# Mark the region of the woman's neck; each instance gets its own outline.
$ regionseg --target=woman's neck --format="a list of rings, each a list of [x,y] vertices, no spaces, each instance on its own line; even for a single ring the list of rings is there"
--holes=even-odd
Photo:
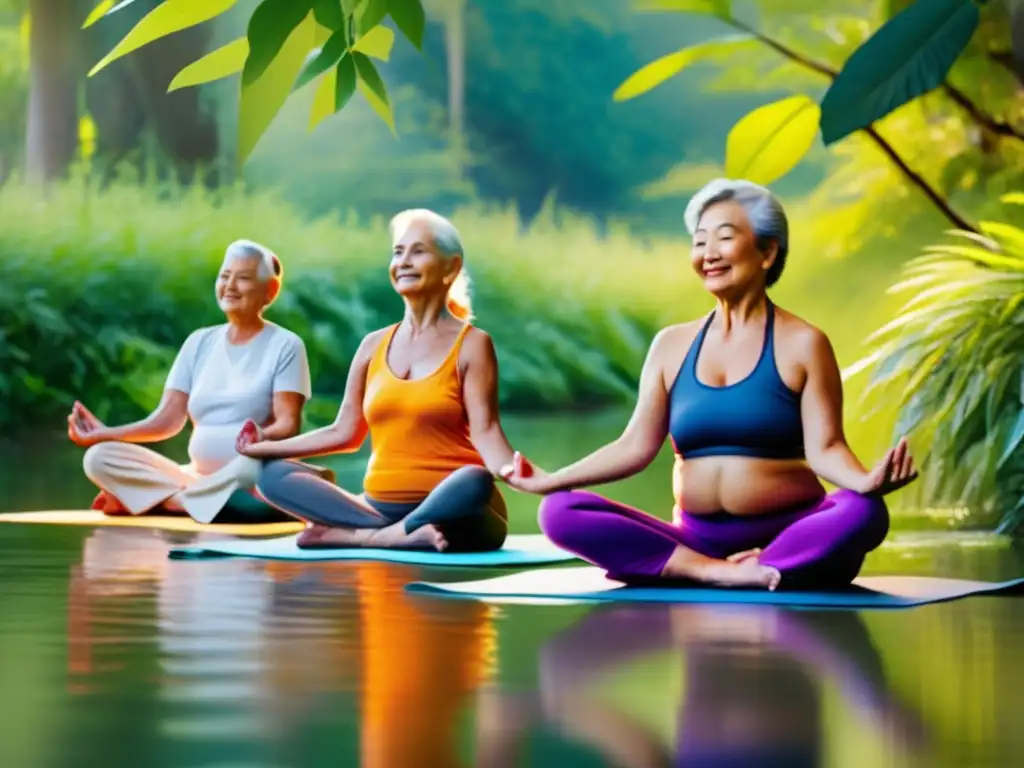
[[[737,327],[741,328],[753,323],[759,323],[767,314],[767,306],[768,298],[766,292],[762,289],[747,292],[736,297],[729,297],[721,296],[717,298],[716,313],[720,321],[723,333],[727,334]]]
[[[409,328],[414,336],[424,331],[432,329],[447,321],[451,316],[446,307],[447,298],[446,296],[439,299],[435,297],[409,298],[405,299],[405,311],[403,321]]]
[[[243,344],[249,341],[261,332],[265,326],[265,322],[262,317],[258,316],[244,318],[233,316],[228,316],[228,325],[227,338],[230,343],[235,344]]]

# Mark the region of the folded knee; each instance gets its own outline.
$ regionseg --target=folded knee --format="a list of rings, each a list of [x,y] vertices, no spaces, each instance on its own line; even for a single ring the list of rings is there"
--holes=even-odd
[[[105,474],[112,462],[113,457],[117,449],[117,443],[104,442],[92,445],[85,452],[83,458],[83,469],[86,476],[93,481]]]
[[[539,507],[538,514],[538,522],[541,529],[548,538],[557,543],[579,529],[578,512],[585,506],[587,499],[587,493],[571,490],[562,490],[550,494],[544,497]]]
[[[495,486],[494,476],[485,467],[477,466],[463,466],[453,472],[448,480],[449,484],[457,486],[459,495],[470,503],[482,507],[490,500]]]
[[[298,465],[287,459],[275,459],[264,462],[259,470],[255,485],[261,495],[267,498],[277,495],[278,489],[281,481],[288,476],[299,469]]]
[[[875,546],[880,543],[888,533],[890,520],[888,508],[883,498],[874,496],[865,495],[851,491],[842,491],[842,502],[845,507],[845,518],[849,527],[873,541]]]

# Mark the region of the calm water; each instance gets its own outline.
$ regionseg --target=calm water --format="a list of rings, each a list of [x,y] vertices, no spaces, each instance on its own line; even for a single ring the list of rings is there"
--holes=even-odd
[[[1024,600],[986,597],[899,612],[819,612],[681,606],[501,607],[403,593],[402,586],[413,579],[472,579],[480,574],[371,563],[301,564],[235,560],[170,561],[166,551],[197,536],[139,530],[1,525],[0,535],[0,766],[35,768],[101,765],[197,768],[323,766],[685,765],[778,766],[1019,766],[1024,746],[1021,712],[1024,701]],[[901,534],[871,558],[866,571],[999,579],[1024,574],[1024,556],[976,537]],[[79,472],[80,452],[59,444],[23,446],[0,455],[0,510],[82,508],[91,494]],[[546,466],[573,459],[615,433],[622,416],[537,423],[517,421],[508,426],[515,442]],[[611,495],[668,514],[667,455],[644,475],[610,489]],[[509,496],[517,532],[534,532],[535,499]],[[336,463],[341,481],[357,484],[363,458]]]

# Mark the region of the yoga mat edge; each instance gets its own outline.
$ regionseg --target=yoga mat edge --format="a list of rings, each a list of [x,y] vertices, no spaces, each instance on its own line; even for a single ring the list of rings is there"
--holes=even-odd
[[[598,568],[583,567],[561,569],[545,573],[542,579],[529,572],[467,582],[412,582],[405,587],[409,592],[441,597],[472,599],[488,602],[536,603],[633,602],[770,605],[795,608],[848,609],[906,608],[949,601],[973,596],[1024,594],[1024,577],[1002,582],[985,582],[913,576],[872,576],[858,578],[849,590],[830,592],[745,590],[720,588],[682,587],[631,587],[606,578]]]
[[[304,561],[362,561],[371,560],[410,564],[458,567],[507,567],[527,565],[547,565],[575,560],[575,556],[556,547],[540,534],[510,535],[501,550],[476,553],[443,553],[421,550],[396,550],[355,548],[347,549],[300,549],[295,543],[295,535],[256,540],[228,540],[204,542],[170,549],[170,559],[202,559],[214,557],[245,557],[261,559]]]
[[[108,516],[97,510],[47,510],[40,511],[0,513],[0,523],[65,525],[78,526],[139,528],[181,532],[202,532],[251,537],[274,536],[301,531],[304,526],[298,522],[238,524],[199,523],[186,516],[154,515],[122,516]]]

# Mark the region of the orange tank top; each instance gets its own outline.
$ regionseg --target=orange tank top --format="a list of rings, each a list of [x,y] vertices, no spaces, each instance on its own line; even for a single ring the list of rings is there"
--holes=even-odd
[[[470,440],[468,418],[463,404],[461,375],[458,367],[459,355],[464,338],[471,326],[466,323],[440,366],[432,373],[419,379],[403,380],[394,375],[387,363],[387,355],[398,324],[394,324],[385,336],[368,364],[363,410],[370,434],[372,450],[363,484],[364,495],[378,501],[396,503],[413,503],[421,501],[445,478],[458,468],[467,465],[484,466],[484,462]]]

